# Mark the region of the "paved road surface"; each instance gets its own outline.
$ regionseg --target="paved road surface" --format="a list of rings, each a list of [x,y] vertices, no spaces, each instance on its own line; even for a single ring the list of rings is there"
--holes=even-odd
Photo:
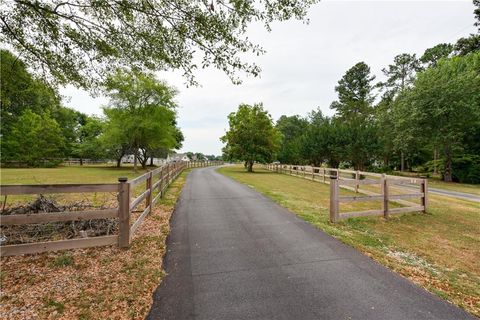
[[[466,200],[477,202],[480,202],[480,196],[473,194],[449,190],[436,188],[428,187],[428,192],[430,193],[442,195],[461,199]]]
[[[251,189],[217,173],[213,167],[191,171],[172,219],[172,229],[167,244],[168,251],[165,260],[166,276],[154,295],[154,302],[147,319],[206,319],[292,319],[296,320],[323,319],[416,319],[475,319],[466,313],[418,287],[356,251],[315,228]]]

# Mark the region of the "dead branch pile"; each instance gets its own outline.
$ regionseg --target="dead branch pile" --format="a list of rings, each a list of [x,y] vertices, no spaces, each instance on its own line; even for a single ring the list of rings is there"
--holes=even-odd
[[[55,222],[20,225],[0,225],[0,244],[6,245],[58,240],[108,235],[117,233],[118,227],[118,223],[117,219],[95,219],[95,220]],[[20,205],[3,210],[1,215],[11,215],[72,211],[80,211],[90,209],[107,209],[103,206],[97,207],[85,201],[77,202],[64,205],[60,205],[53,199],[40,195],[36,200],[25,205]]]

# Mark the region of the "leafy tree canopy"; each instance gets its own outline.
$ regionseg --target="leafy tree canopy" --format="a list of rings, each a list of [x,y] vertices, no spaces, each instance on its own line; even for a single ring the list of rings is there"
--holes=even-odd
[[[453,45],[448,43],[442,43],[430,48],[428,48],[424,53],[420,59],[420,61],[428,67],[434,67],[440,59],[448,57],[452,52],[453,50]]]
[[[395,96],[397,93],[402,91],[413,83],[416,73],[421,70],[420,63],[415,54],[409,54],[406,53],[395,56],[394,63],[390,65],[386,68],[382,70],[384,74],[387,78],[386,82],[380,84],[386,89],[387,95],[391,96]]]
[[[472,53],[463,57],[454,57],[440,61],[437,67],[428,69],[420,73],[413,88],[405,93],[397,103],[398,116],[395,118],[399,124],[404,124],[404,128],[398,131],[400,140],[415,140],[420,136],[424,136],[428,133],[428,138],[437,140],[442,144],[445,163],[445,181],[451,181],[452,167],[452,159],[455,152],[462,148],[465,135],[472,133],[480,126],[480,79],[480,53]]]
[[[107,80],[108,95],[110,99],[109,106],[103,110],[107,118],[104,141],[110,153],[115,155],[118,162],[125,153],[130,150],[135,154],[135,165],[138,158],[143,166],[146,166],[148,158],[159,152],[165,152],[161,149],[172,149],[180,146],[184,136],[176,126],[176,103],[174,99],[177,91],[163,82],[156,79],[154,75],[138,72],[128,72],[124,70],[119,70]]]
[[[372,91],[373,87],[372,82],[376,77],[370,74],[370,68],[365,62],[359,62],[347,71],[335,88],[335,90],[338,94],[339,100],[332,103],[330,107],[336,110],[337,115],[341,118],[345,119],[349,119],[357,117],[368,117],[373,112],[372,105],[374,98]]]
[[[297,115],[288,117],[283,115],[279,119],[276,124],[276,128],[281,132],[283,137],[281,147],[278,153],[278,160],[283,163],[287,163],[298,164],[302,162],[301,151],[301,138],[305,131],[308,125],[308,120],[304,119]]]
[[[249,105],[245,104],[241,104],[236,112],[232,112],[228,117],[229,123],[229,129],[221,139],[226,145],[223,152],[229,157],[227,158],[245,161],[248,171],[252,173],[254,161],[265,163],[273,160],[275,155],[279,148],[282,136],[278,129],[274,125],[271,117],[261,104]]]
[[[189,82],[195,83],[193,72],[200,67],[213,66],[224,71],[234,82],[239,82],[238,70],[256,76],[260,71],[259,67],[241,59],[239,54],[250,53],[258,55],[263,53],[263,49],[249,40],[245,35],[248,25],[254,22],[261,22],[268,30],[274,20],[305,19],[308,8],[318,0],[304,0],[286,1],[282,0],[262,1],[238,0],[187,1],[181,0],[104,1],[90,0],[13,0],[0,2],[1,41],[9,44],[20,54],[34,70],[53,82],[62,84],[70,83],[80,87],[93,89],[117,68],[130,68],[144,71],[179,69]]]
[[[21,115],[12,127],[9,139],[3,142],[2,151],[2,161],[7,161],[12,160],[24,162],[30,166],[35,166],[39,164],[40,160],[55,158],[60,158],[64,155],[60,152],[64,146],[65,140],[61,133],[61,129],[57,122],[46,113],[39,115],[27,109]]]

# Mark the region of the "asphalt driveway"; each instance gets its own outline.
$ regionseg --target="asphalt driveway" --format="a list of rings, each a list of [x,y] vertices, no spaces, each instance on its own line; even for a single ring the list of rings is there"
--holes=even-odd
[[[172,228],[167,244],[167,252],[164,263],[167,275],[154,294],[154,302],[147,319],[209,319],[292,319],[297,320],[320,319],[409,319],[475,319],[467,313],[420,288],[355,250],[312,226],[253,190],[216,172],[214,168],[195,169],[190,173],[171,222]]]

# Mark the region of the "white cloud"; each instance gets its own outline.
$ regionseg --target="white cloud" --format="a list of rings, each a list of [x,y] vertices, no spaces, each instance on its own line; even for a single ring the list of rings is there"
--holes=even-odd
[[[276,120],[282,114],[296,114],[305,115],[318,106],[327,114],[331,114],[330,103],[337,98],[334,89],[337,82],[348,68],[360,61],[364,61],[371,66],[372,71],[381,80],[381,70],[393,61],[395,55],[406,52],[420,55],[428,48],[442,42],[453,42],[460,37],[475,32],[472,3],[468,1],[445,2],[441,1],[416,2],[410,1],[386,2],[340,1],[327,1],[316,5],[309,14],[310,21],[308,25],[295,21],[274,24],[273,32],[268,33],[257,25],[249,29],[249,37],[266,49],[267,53],[256,60],[263,70],[260,78],[246,78],[241,86],[232,85],[227,77],[218,70],[207,69],[198,72],[198,79],[202,86],[185,88],[184,81],[178,73],[158,73],[159,77],[165,79],[179,89],[179,123],[186,137],[183,150],[215,154],[220,154],[222,145],[219,138],[227,127],[227,116],[242,102],[249,103],[262,102]],[[83,92],[70,88],[61,92],[72,97],[68,105],[87,113],[101,113],[100,106],[106,103],[106,98],[93,99]]]

